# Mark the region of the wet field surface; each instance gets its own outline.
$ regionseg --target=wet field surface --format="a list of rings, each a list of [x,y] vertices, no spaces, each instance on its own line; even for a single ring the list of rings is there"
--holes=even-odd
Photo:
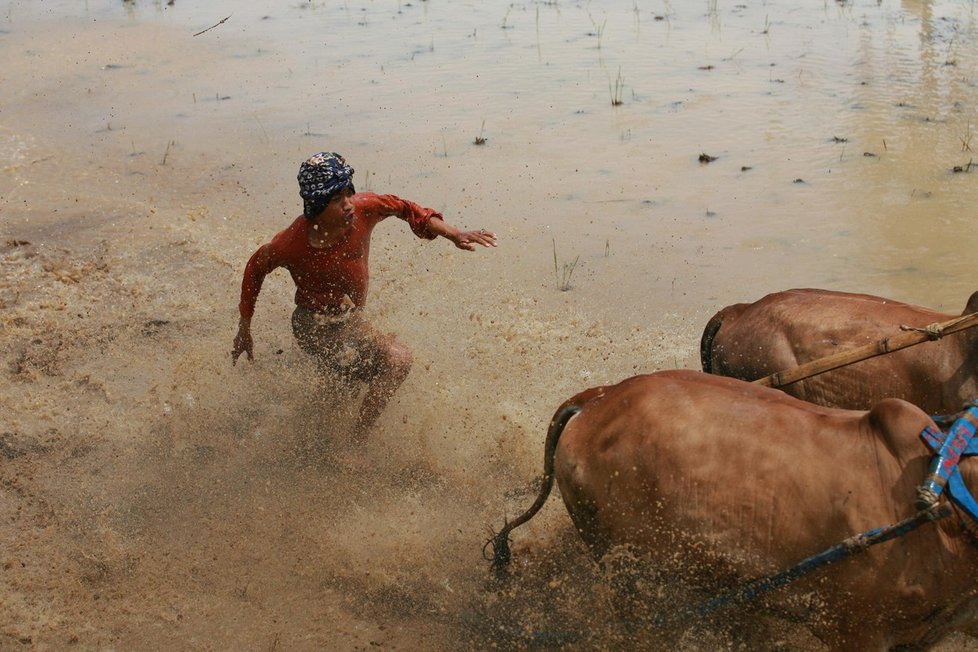
[[[545,426],[560,402],[584,388],[659,369],[697,366],[701,328],[718,308],[792,286],[867,292],[959,313],[972,291],[976,171],[971,164],[978,91],[975,9],[971,2],[623,3],[614,9],[587,2],[306,2],[269,6],[139,2],[0,2],[0,351],[0,649],[360,649],[615,648],[724,649],[746,639],[753,648],[821,649],[804,628],[778,615],[749,611],[666,633],[620,620],[616,574],[591,562],[557,498],[514,536],[514,582],[493,585],[481,548],[492,532],[530,504],[540,477]],[[241,273],[249,254],[302,211],[294,178],[300,161],[321,149],[342,152],[356,169],[357,189],[396,194],[439,210],[456,226],[495,230],[500,247],[471,253],[417,240],[395,219],[374,232],[369,318],[410,345],[416,365],[366,446],[367,469],[347,465],[352,401],[323,382],[290,333],[292,282],[281,269],[266,279],[255,318],[256,360],[230,365]],[[681,599],[673,584],[645,585],[647,606]],[[962,634],[944,649],[974,649]]]

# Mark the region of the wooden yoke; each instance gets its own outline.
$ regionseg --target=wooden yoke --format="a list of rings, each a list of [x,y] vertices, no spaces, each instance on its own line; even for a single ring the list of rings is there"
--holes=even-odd
[[[788,370],[778,372],[753,381],[756,384],[777,388],[847,365],[912,346],[927,341],[936,340],[955,332],[978,326],[978,313],[972,313],[941,323],[936,323],[923,328],[904,326],[900,327],[904,332],[891,337],[883,338],[877,342],[808,362]]]

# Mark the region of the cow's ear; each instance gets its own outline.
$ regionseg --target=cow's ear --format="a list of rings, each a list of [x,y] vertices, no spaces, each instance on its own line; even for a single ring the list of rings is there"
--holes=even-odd
[[[978,312],[978,291],[975,291],[970,297],[962,314],[965,315],[973,313]]]

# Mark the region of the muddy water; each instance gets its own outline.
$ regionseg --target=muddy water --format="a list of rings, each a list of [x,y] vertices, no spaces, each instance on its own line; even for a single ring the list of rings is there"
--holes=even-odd
[[[616,628],[610,580],[587,560],[558,501],[515,536],[524,584],[501,594],[488,590],[480,548],[491,528],[529,503],[545,426],[556,404],[584,387],[662,368],[695,366],[699,330],[716,308],[785,287],[809,286],[866,291],[958,312],[972,290],[973,213],[978,185],[971,169],[978,69],[974,4],[967,2],[668,3],[370,1],[262,6],[258,3],[18,2],[0,1],[0,266],[0,329],[3,353],[0,458],[0,646],[113,648],[438,649],[563,645],[581,648],[664,644],[711,650],[733,641],[725,628],[658,635]],[[370,316],[413,348],[416,366],[367,447],[368,470],[344,465],[351,401],[324,388],[289,333],[291,287],[284,271],[267,278],[255,319],[256,361],[230,366],[240,274],[248,254],[300,211],[294,179],[299,160],[323,149],[342,151],[357,169],[358,188],[399,194],[442,211],[453,224],[499,232],[499,249],[468,254],[440,242],[422,244],[392,220],[375,233]],[[764,639],[815,650],[817,644],[802,630],[771,621]]]

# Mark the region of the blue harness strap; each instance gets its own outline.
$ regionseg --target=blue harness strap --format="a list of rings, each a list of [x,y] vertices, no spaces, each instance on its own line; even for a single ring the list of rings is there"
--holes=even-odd
[[[978,504],[966,486],[961,475],[960,471],[956,468],[949,478],[948,487],[949,496],[954,503],[967,514],[974,524],[978,524]]]
[[[924,429],[920,434],[921,439],[935,454],[924,482],[918,489],[918,509],[935,504],[946,486],[949,498],[978,525],[978,505],[964,482],[957,464],[963,456],[978,455],[978,440],[975,436],[978,425],[978,402],[973,402],[956,418],[946,434],[930,426]]]

